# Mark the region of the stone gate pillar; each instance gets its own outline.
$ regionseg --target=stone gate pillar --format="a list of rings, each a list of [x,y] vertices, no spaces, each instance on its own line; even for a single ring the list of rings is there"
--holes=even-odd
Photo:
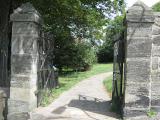
[[[38,58],[37,41],[39,37],[40,33],[40,31],[41,19],[39,14],[30,3],[26,3],[21,6],[21,7],[17,8],[11,16],[11,20],[13,24],[12,29],[12,38],[11,43],[12,41],[11,50],[11,80],[10,93],[10,97],[8,101],[8,120],[28,120],[29,115],[28,113],[33,109],[37,107],[37,95],[36,97],[35,92],[37,89],[37,70]]]
[[[130,8],[129,9],[126,15],[127,25],[127,30],[126,51],[126,66],[125,95],[125,96],[124,117],[129,118],[140,116],[146,116],[146,111],[150,109],[151,105],[151,91],[150,93],[151,87],[151,61],[150,63],[151,57],[152,42],[151,38],[152,30],[152,26],[154,22],[154,16],[152,10],[142,2],[138,1]]]
[[[160,112],[160,13],[156,13],[155,16],[155,22],[152,28],[152,48],[151,55],[152,53],[151,60],[152,67],[151,70],[151,108],[157,110],[155,111]]]

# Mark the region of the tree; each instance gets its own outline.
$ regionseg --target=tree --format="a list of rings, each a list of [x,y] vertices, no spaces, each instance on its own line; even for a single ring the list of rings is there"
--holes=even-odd
[[[62,68],[67,66],[68,67],[73,67],[71,62],[73,62],[74,58],[72,54],[75,47],[77,43],[77,39],[81,44],[81,41],[87,40],[92,42],[93,44],[95,40],[100,39],[103,37],[102,32],[103,26],[107,25],[108,22],[112,14],[118,12],[116,11],[121,11],[121,6],[123,6],[123,0],[113,0],[115,1],[109,0],[13,0],[19,3],[28,2],[28,1],[32,3],[41,14],[44,20],[45,26],[44,24],[44,28],[46,31],[50,31],[54,34],[55,46],[54,44],[55,52],[55,59],[53,60],[57,67]]]
[[[100,47],[98,53],[97,52],[98,58],[98,62],[104,62],[102,63],[108,62],[112,62],[113,60],[113,48],[115,37],[116,35],[121,34],[124,29],[123,20],[124,22],[124,16],[126,15],[120,15],[122,16],[118,16],[113,19],[115,20],[111,20],[107,26],[106,31],[106,39],[103,45],[103,46]]]
[[[156,3],[156,4],[152,6],[152,9],[157,12],[159,12],[160,10],[160,2]]]

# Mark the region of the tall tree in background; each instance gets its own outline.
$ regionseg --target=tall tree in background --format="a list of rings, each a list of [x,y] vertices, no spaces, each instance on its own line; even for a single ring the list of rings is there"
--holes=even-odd
[[[156,4],[152,6],[152,9],[157,12],[160,12],[160,2],[156,3]]]
[[[125,1],[121,0],[10,0],[12,10],[13,9],[15,8],[19,5],[26,2],[31,2],[41,14],[44,20],[44,29],[53,33],[54,34],[55,46],[55,56],[54,62],[59,68],[66,67],[73,67],[72,64],[77,56],[77,55],[74,54],[77,53],[81,54],[82,52],[77,51],[81,49],[77,49],[78,43],[86,42],[94,43],[94,40],[97,40],[102,38],[103,36],[102,32],[103,28],[103,26],[106,26],[112,15],[116,13],[118,11],[122,11],[123,2]],[[87,47],[91,47],[95,44],[91,44]]]
[[[124,29],[124,24],[123,26],[124,20],[125,15],[119,15],[121,16],[116,16],[112,21],[111,19],[107,26],[106,31],[106,38],[103,45],[99,47],[99,50],[97,56],[98,54],[98,62],[103,63],[109,62],[113,62],[113,48],[115,37],[120,34],[121,34]]]

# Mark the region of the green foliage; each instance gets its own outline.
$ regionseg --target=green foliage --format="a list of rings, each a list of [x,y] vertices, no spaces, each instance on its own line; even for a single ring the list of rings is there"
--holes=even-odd
[[[110,21],[107,26],[106,33],[106,40],[104,42],[103,46],[100,47],[98,53],[97,52],[98,58],[98,62],[102,63],[109,62],[113,61],[113,45],[116,35],[121,34],[124,29],[123,20],[124,22],[124,16],[126,15],[123,15],[115,17],[115,19]]]
[[[121,113],[121,109],[120,111],[121,105],[120,107],[120,103],[116,98],[112,100],[112,105],[111,103],[110,111],[115,113],[119,115],[120,118],[122,114]],[[107,78],[103,81],[103,83],[107,91],[107,93],[108,91],[111,96],[112,92],[112,88],[113,76],[111,76]]]
[[[113,76],[108,77],[105,81],[104,79],[103,83],[107,91],[111,94],[112,92],[112,88]]]
[[[85,42],[81,42],[83,43],[78,43],[71,45],[73,46],[66,45],[66,48],[64,49],[60,49],[61,52],[58,54],[62,54],[56,57],[56,61],[55,64],[57,64],[62,65],[57,67],[61,68],[63,67],[67,68],[71,68],[75,70],[88,70],[93,64],[94,63],[96,62],[96,54],[93,48],[92,46],[91,48],[91,45]],[[60,51],[55,51],[58,52]]]
[[[74,59],[73,57],[73,61],[71,61],[71,67],[76,70],[83,70],[81,71],[89,70],[90,66],[94,65],[92,64],[96,62],[96,54],[94,50],[94,48],[93,48],[87,43],[79,43],[77,44],[76,44],[74,52],[75,55],[73,55]]]
[[[105,26],[108,22],[111,17],[112,14],[118,12],[116,11],[121,11],[123,4],[124,0],[113,0],[115,1],[109,0],[14,0],[12,1],[17,1],[20,3],[28,2],[28,1],[32,3],[41,14],[43,18],[45,23],[44,27],[46,31],[51,31],[54,35],[55,46],[54,44],[55,51],[54,54],[55,54],[55,58],[53,60],[55,63],[57,67],[62,68],[67,66],[70,67],[71,65],[71,61],[74,61],[75,57],[71,55],[79,55],[73,53],[74,51],[78,52],[75,50],[77,46],[75,40],[85,41],[84,40],[84,39],[88,39],[91,43],[95,43],[93,41],[101,39],[103,36],[103,32],[100,32],[103,30],[103,26]],[[92,62],[87,60],[87,64],[91,65]],[[89,56],[93,57],[93,51]],[[83,52],[79,49],[78,49],[80,53]],[[89,59],[87,58],[83,58],[83,62],[85,59]],[[79,63],[76,65],[79,66]]]
[[[147,116],[149,116],[151,118],[156,116],[157,114],[157,112],[155,110],[151,109],[148,111],[147,112]]]
[[[113,60],[113,41],[109,40],[111,41],[107,40],[109,41],[106,40],[104,44],[102,44],[104,45],[100,47],[98,53],[97,54],[98,58],[98,62],[101,63],[105,63],[114,61]]]
[[[152,6],[152,9],[157,12],[160,12],[160,2],[156,3],[156,4]]]

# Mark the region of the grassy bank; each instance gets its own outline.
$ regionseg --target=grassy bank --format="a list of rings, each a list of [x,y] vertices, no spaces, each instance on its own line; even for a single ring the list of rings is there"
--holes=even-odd
[[[116,113],[119,118],[122,118],[121,109],[120,110],[121,105],[120,107],[121,102],[120,104],[118,100],[117,102],[117,99],[113,99],[112,102],[112,104],[110,108],[110,111]],[[112,97],[112,88],[113,76],[111,76],[107,78],[103,81],[103,83],[107,92],[109,93],[110,97]]]
[[[75,72],[67,70],[68,71],[62,71],[64,72],[60,73],[59,80],[59,84],[60,84],[59,88],[55,89],[52,90],[47,93],[49,94],[45,94],[45,96],[42,102],[42,106],[45,106],[49,104],[56,98],[65,91],[67,91],[68,90],[79,82],[94,75],[107,72],[111,72],[113,67],[112,64],[95,64],[91,69],[91,70],[83,72]]]
[[[103,82],[106,89],[109,94],[113,93],[112,92],[112,84],[113,76],[111,75],[110,77],[106,78]]]

